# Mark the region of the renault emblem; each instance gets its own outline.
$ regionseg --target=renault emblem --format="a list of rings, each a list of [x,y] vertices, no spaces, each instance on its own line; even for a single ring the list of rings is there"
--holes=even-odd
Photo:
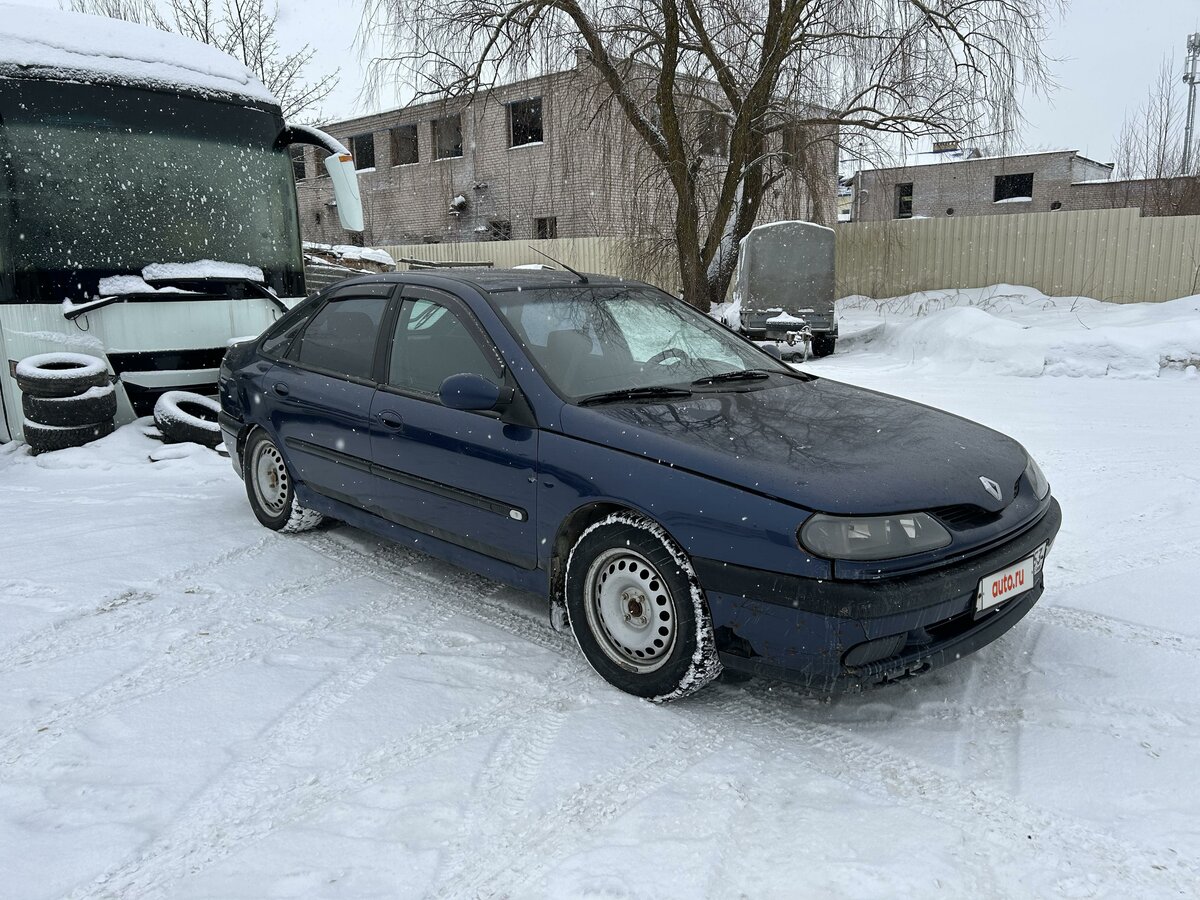
[[[999,501],[1003,499],[1000,486],[996,481],[981,475],[980,481],[986,491]]]

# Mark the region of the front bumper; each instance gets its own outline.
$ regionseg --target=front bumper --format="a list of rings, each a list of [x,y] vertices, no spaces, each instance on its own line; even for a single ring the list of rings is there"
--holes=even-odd
[[[999,637],[1024,617],[1043,593],[1044,562],[1031,589],[978,616],[973,611],[979,580],[1033,554],[1042,545],[1053,541],[1061,525],[1061,509],[1052,498],[1046,510],[1030,527],[1001,545],[941,569],[880,581],[819,581],[697,558],[692,561],[708,598],[722,664],[731,669],[803,683],[817,691],[830,692],[860,689],[918,674],[967,655]]]

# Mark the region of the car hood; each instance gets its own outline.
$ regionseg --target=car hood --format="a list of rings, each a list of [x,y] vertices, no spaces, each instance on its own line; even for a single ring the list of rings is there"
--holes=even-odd
[[[1019,443],[993,430],[941,410],[822,378],[756,389],[701,393],[680,401],[624,403],[592,407],[565,406],[561,423],[566,434],[685,469],[813,510],[839,514],[880,514],[970,504],[996,513],[1010,503],[1028,457]],[[997,500],[984,487],[981,476],[999,484],[1003,499]]]

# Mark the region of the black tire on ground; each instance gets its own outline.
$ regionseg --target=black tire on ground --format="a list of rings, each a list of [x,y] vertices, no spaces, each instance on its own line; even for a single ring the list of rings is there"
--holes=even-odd
[[[721,673],[709,610],[687,556],[660,526],[634,513],[616,513],[589,527],[571,549],[566,570],[565,598],[572,631],[591,668],[616,687],[633,695],[661,702],[682,698],[704,687]]]
[[[115,389],[111,384],[101,387],[93,387],[78,396],[55,398],[39,397],[26,393],[22,394],[22,411],[25,419],[41,425],[65,427],[84,426],[104,422],[111,422],[115,416],[117,407]]]
[[[834,353],[836,345],[837,336],[825,335],[814,335],[812,342],[812,352],[811,354],[813,358],[820,358],[828,356]]]
[[[221,407],[216,400],[186,391],[168,391],[160,396],[154,407],[154,420],[166,443],[194,442],[214,449],[223,440],[217,417]]]
[[[27,420],[23,424],[24,439],[35,455],[83,445],[113,433],[114,425],[112,421],[74,427],[58,427],[41,425]]]
[[[47,353],[24,358],[18,363],[15,370],[15,380],[20,390],[25,394],[41,398],[52,398],[76,396],[82,394],[91,388],[109,385],[111,381],[105,362],[96,357],[73,353]]]
[[[261,524],[270,529],[285,533],[297,533],[313,529],[323,521],[323,515],[300,506],[296,500],[292,478],[276,445],[264,431],[258,430],[250,437],[244,453],[243,478],[252,511]]]

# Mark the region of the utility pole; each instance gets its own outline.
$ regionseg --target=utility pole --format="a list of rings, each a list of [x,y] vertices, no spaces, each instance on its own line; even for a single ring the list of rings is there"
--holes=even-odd
[[[1181,174],[1187,175],[1190,169],[1195,113],[1196,86],[1200,79],[1198,68],[1200,61],[1200,33],[1192,33],[1187,40],[1187,49],[1188,53],[1185,71],[1183,75],[1183,82],[1188,85],[1188,106],[1182,158],[1182,169]]]

